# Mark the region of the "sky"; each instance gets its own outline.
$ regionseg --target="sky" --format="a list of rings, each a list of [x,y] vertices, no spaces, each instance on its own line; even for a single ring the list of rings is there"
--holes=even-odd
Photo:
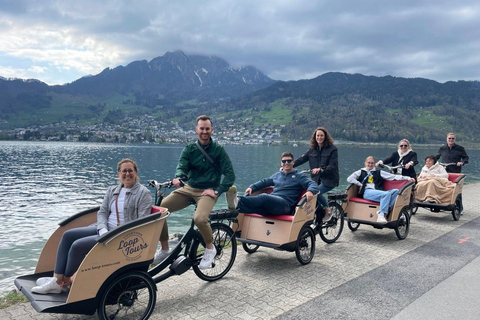
[[[182,50],[187,55],[196,54],[214,56],[224,59],[233,67],[254,66],[274,80],[290,80],[311,79],[328,72],[360,73],[366,75],[432,79],[439,82],[463,80],[480,80],[480,1],[444,0],[386,0],[380,1],[342,0],[100,0],[0,0],[0,76],[5,78],[38,79],[50,85],[65,84],[87,75],[95,75],[108,67],[112,68],[140,60],[149,61],[170,51]]]

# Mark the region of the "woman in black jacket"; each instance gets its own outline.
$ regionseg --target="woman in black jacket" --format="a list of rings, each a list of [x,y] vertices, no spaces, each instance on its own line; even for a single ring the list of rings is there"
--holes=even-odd
[[[310,149],[296,160],[295,159],[294,166],[295,167],[299,166],[308,161],[310,168],[312,171],[312,178],[319,186],[319,191],[318,200],[325,210],[325,215],[323,218],[323,222],[328,221],[331,217],[331,210],[328,206],[328,203],[323,194],[331,190],[339,185],[338,152],[333,139],[326,129],[322,127],[318,127],[313,133],[310,142]]]
[[[392,166],[396,166],[401,164],[405,167],[402,168],[394,169],[394,174],[399,174],[404,176],[408,176],[416,179],[416,174],[414,166],[418,164],[416,151],[415,153],[410,145],[409,141],[406,139],[402,139],[398,144],[398,150],[389,157],[376,163],[376,167],[383,164],[392,164]]]

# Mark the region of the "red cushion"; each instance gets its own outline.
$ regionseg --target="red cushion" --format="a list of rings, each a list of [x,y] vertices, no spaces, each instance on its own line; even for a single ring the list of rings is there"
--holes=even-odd
[[[449,173],[448,180],[454,183],[456,183],[457,179],[462,176],[464,175],[460,173]]]
[[[410,180],[383,180],[383,185],[385,190],[399,189],[399,190],[401,189],[403,185],[407,184],[409,181]]]
[[[293,221],[294,217],[293,215],[271,215],[265,216],[253,213],[243,214],[246,216],[248,216],[261,218],[265,218],[277,220],[288,221]]]
[[[349,201],[354,202],[367,204],[372,205],[377,205],[380,203],[373,201],[357,197],[351,197],[350,196]]]
[[[153,206],[151,211],[151,215],[152,214],[160,212],[164,212],[165,210],[164,208]]]

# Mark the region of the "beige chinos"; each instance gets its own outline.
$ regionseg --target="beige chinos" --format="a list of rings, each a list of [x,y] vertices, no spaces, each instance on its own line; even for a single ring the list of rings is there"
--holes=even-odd
[[[190,200],[194,200],[197,204],[197,208],[194,217],[194,222],[202,236],[206,244],[213,242],[212,231],[208,219],[211,212],[217,200],[217,197],[213,198],[207,195],[202,195],[202,192],[206,189],[199,189],[193,188],[186,184],[185,186],[174,191],[162,201],[161,206],[167,208],[170,212],[174,212],[186,208]],[[168,240],[169,235],[167,222],[165,223],[160,236],[160,241]]]

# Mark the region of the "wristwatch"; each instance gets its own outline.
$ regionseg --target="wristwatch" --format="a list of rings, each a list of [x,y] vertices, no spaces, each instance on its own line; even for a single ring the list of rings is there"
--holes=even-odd
[[[218,194],[220,193],[216,190],[214,190],[215,197],[216,196],[220,195]]]

